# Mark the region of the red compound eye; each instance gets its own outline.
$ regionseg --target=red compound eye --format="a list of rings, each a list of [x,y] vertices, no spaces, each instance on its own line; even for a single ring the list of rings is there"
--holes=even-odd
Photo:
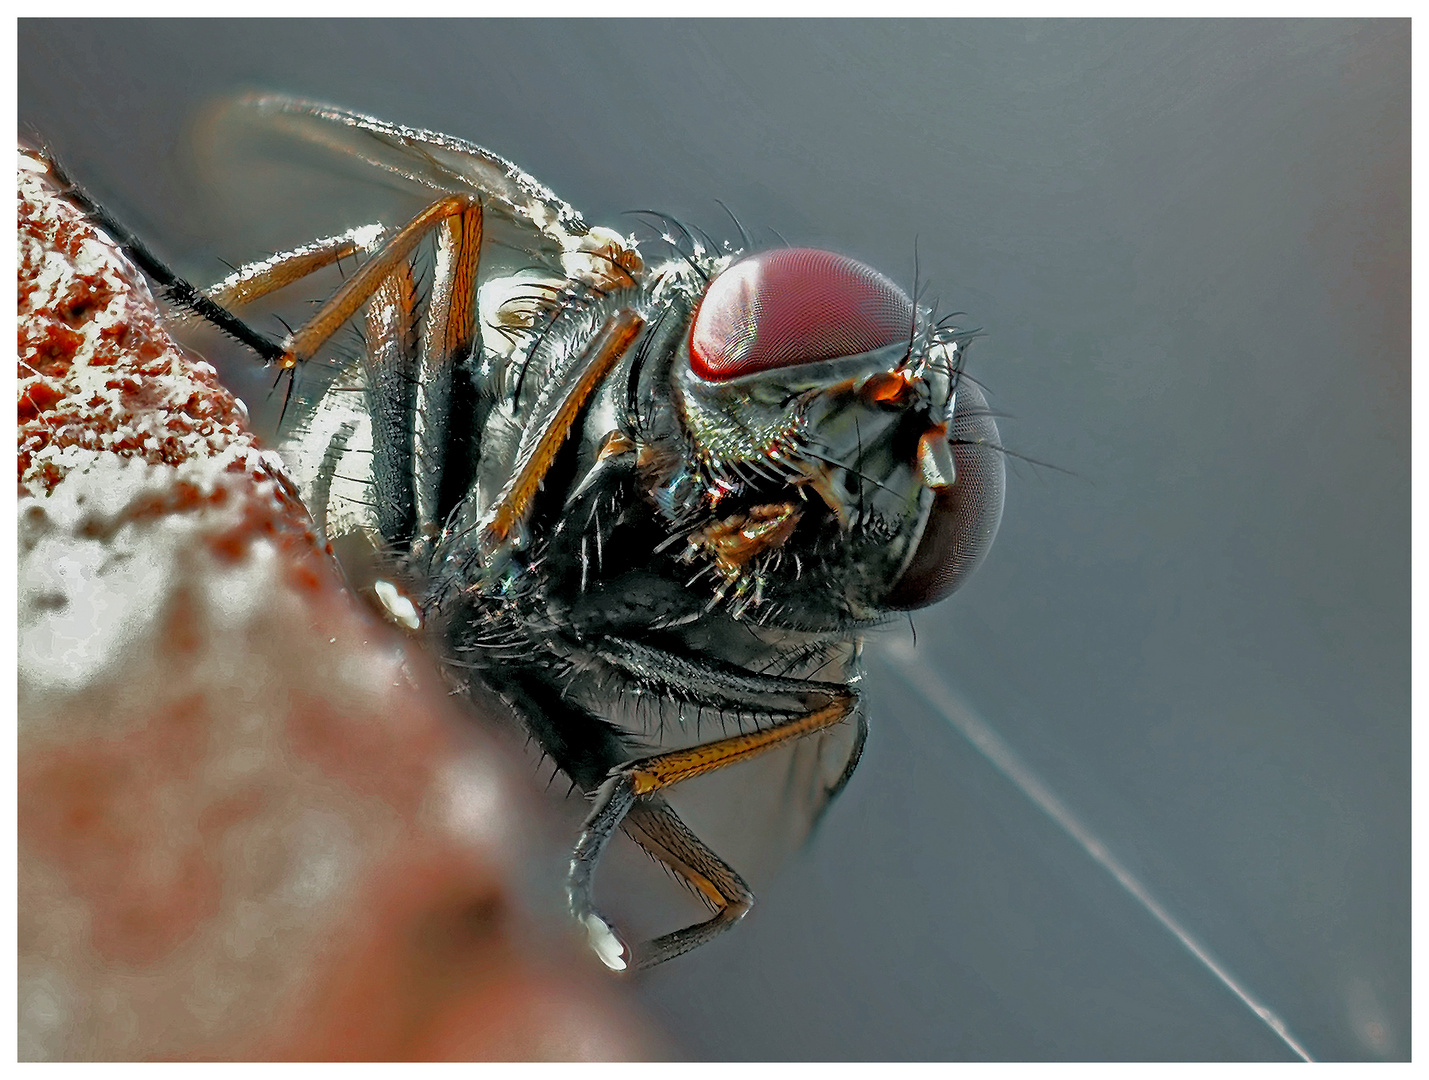
[[[854,355],[908,338],[914,309],[910,300],[891,280],[851,258],[815,249],[776,249],[740,260],[714,278],[700,304],[691,329],[691,366],[695,374],[709,381],[725,380],[782,367]]]

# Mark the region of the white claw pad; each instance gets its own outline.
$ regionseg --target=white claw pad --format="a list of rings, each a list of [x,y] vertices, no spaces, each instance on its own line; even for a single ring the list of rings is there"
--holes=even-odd
[[[377,580],[374,584],[374,590],[384,609],[396,623],[410,630],[418,630],[421,625],[421,616],[416,607],[408,597],[404,596],[394,584],[384,580]]]
[[[612,970],[623,970],[628,966],[625,948],[610,926],[597,915],[591,913],[584,916],[582,920],[587,932],[589,945],[603,963]]]

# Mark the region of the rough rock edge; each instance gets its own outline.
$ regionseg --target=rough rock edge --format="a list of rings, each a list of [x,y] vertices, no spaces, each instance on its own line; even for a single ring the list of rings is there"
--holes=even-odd
[[[35,152],[21,147],[18,160],[18,246],[19,478],[23,494],[46,495],[63,476],[94,461],[97,454],[139,458],[151,464],[177,464],[196,459],[218,459],[222,469],[277,480],[283,471],[277,456],[262,451],[246,428],[246,407],[222,387],[212,366],[186,357],[165,331],[146,283],[112,246],[102,240],[80,210],[60,197],[48,164]]]
[[[42,159],[22,154],[20,165],[21,720],[20,737],[20,1036],[22,1058],[623,1057],[651,1046],[612,998],[612,988],[541,960],[547,953],[512,886],[507,815],[520,813],[491,753],[473,756],[441,733],[445,694],[430,670],[364,623],[343,594],[279,465],[243,427],[244,412],[207,366],[184,357],[164,332],[145,283],[52,188]],[[303,806],[324,821],[350,814],[344,888],[296,903],[290,890],[333,856],[292,844]],[[67,673],[71,660],[26,665],[25,651],[55,650],[57,625],[83,601],[109,607],[107,638],[91,633],[91,611],[70,619],[66,644],[87,670]],[[255,878],[254,852],[288,870]]]

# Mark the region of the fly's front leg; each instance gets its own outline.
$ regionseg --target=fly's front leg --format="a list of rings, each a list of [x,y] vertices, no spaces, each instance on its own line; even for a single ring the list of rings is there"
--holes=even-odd
[[[608,637],[596,655],[652,689],[694,693],[700,706],[744,707],[754,712],[761,723],[753,730],[682,749],[633,760],[614,770],[600,788],[573,855],[567,891],[573,916],[586,927],[594,949],[611,968],[648,967],[693,948],[733,925],[752,907],[753,895],[739,876],[688,830],[657,793],[681,781],[740,762],[844,721],[858,710],[858,695],[845,685],[756,674],[683,658],[637,643]],[[671,868],[717,911],[713,918],[661,937],[633,952],[595,910],[591,899],[594,868],[615,829],[623,825],[641,847]],[[862,749],[862,726],[850,759],[829,797],[845,784]],[[770,702],[801,698],[805,706],[774,710]]]
[[[567,898],[571,915],[587,932],[589,944],[603,963],[615,971],[629,968],[632,958],[629,949],[620,939],[609,922],[593,908],[591,896],[594,870],[608,842],[631,809],[635,801],[632,786],[624,776],[616,775],[606,780],[598,790],[572,855],[567,886]]]
[[[568,384],[549,387],[552,399],[546,403],[547,415],[534,438],[526,439],[531,430],[524,431],[520,450],[512,474],[483,520],[481,532],[488,554],[511,542],[521,527],[536,495],[557,454],[593,396],[644,328],[644,319],[632,310],[620,310],[608,318],[575,365]]]
[[[658,794],[636,799],[628,778],[618,774],[608,779],[600,789],[572,858],[568,895],[572,915],[586,930],[590,946],[607,966],[615,970],[649,968],[697,947],[735,925],[753,907],[754,894],[738,874],[695,835]],[[714,917],[651,940],[634,951],[622,941],[608,921],[596,911],[591,901],[592,877],[596,863],[618,825],[645,851],[671,869],[714,911]]]
[[[634,802],[623,825],[624,830],[641,848],[667,866],[693,889],[715,912],[712,918],[662,936],[642,946],[634,958],[634,967],[651,967],[695,948],[731,928],[749,912],[754,902],[754,895],[742,878],[689,830],[660,795],[652,795]]]
[[[815,811],[814,824],[816,827],[834,801],[842,792],[849,782],[861,759],[867,741],[868,731],[868,721],[866,713],[862,708],[857,708],[855,714],[856,727],[854,741],[839,777],[824,789],[821,803]]]

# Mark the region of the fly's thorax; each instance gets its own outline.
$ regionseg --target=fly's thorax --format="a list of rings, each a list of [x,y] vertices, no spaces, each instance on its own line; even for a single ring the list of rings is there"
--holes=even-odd
[[[508,327],[508,336],[485,335],[490,344],[472,366],[484,411],[474,482],[437,547],[437,564],[460,563],[471,587],[493,592],[557,592],[573,574],[582,591],[598,586],[608,562],[601,555],[607,534],[627,503],[651,517],[646,501],[623,481],[637,457],[633,450],[668,443],[661,433],[674,430],[668,386],[669,358],[684,331],[699,290],[690,282],[699,278],[682,263],[649,268],[625,287],[600,290],[566,279],[559,289],[522,293],[538,277],[520,275],[483,286],[482,309],[488,321],[516,301],[533,304],[541,318],[535,325]],[[597,380],[590,375],[610,325],[623,321],[639,328]],[[517,503],[512,500],[513,483],[534,472],[538,480]],[[492,544],[491,520],[515,506],[503,523],[499,543]]]

